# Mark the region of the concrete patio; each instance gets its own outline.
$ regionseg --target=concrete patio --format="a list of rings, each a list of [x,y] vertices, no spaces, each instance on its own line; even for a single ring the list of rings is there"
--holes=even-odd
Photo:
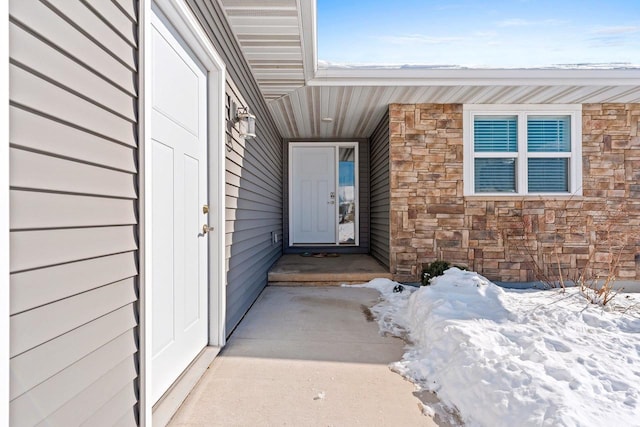
[[[368,289],[333,287],[267,287],[231,337],[227,345],[215,360],[168,425],[175,426],[254,426],[277,425],[306,426],[350,426],[355,425],[378,426],[435,426],[434,420],[422,414],[413,385],[389,370],[388,364],[402,358],[404,342],[395,338],[381,337],[368,309],[378,300],[378,292]]]

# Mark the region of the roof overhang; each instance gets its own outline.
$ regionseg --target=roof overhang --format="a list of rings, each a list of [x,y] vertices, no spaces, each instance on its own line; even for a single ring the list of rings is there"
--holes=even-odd
[[[615,102],[640,103],[640,69],[441,69],[413,67],[398,68],[388,67],[371,68],[351,67],[318,69],[317,44],[316,0],[219,0],[223,4],[237,38],[267,101],[282,136],[286,138],[356,138],[369,137],[381,119],[390,103],[428,103],[565,104]]]
[[[316,12],[315,1],[303,0],[219,0],[237,39],[266,100],[270,101],[284,96],[298,88],[303,87],[307,81],[313,78],[317,63],[316,52]]]

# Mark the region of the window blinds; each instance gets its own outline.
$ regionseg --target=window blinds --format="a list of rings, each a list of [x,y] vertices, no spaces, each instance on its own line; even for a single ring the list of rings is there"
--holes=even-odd
[[[512,193],[516,192],[516,158],[475,158],[474,173],[475,193]]]
[[[476,116],[474,120],[474,148],[475,152],[518,152],[517,133],[517,116]]]
[[[571,152],[570,126],[570,116],[555,117],[551,116],[529,116],[527,122],[527,144],[529,152]]]
[[[568,158],[528,158],[528,188],[529,192],[541,193],[552,192],[569,192],[568,165]]]

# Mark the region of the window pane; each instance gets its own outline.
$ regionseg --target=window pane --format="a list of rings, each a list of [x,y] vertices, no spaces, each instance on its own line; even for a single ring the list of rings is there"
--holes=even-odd
[[[497,192],[512,193],[516,192],[516,160],[513,158],[500,159],[490,158],[475,158],[475,193],[488,193]]]
[[[517,116],[475,116],[474,121],[474,150],[477,152],[517,152]]]
[[[339,189],[338,193],[339,197],[339,244],[355,244],[355,209],[356,205],[355,194],[355,148],[351,147],[339,147]]]
[[[530,158],[528,161],[528,192],[569,192],[568,166],[568,159],[564,158]]]
[[[570,152],[571,148],[570,131],[570,116],[529,116],[527,124],[528,144],[528,152]]]

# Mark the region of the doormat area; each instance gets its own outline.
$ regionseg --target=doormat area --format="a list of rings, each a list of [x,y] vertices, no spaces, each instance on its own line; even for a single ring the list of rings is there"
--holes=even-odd
[[[306,257],[322,258],[329,257],[338,257],[341,256],[337,253],[331,253],[319,252],[315,253],[309,252],[304,252],[299,255]]]

